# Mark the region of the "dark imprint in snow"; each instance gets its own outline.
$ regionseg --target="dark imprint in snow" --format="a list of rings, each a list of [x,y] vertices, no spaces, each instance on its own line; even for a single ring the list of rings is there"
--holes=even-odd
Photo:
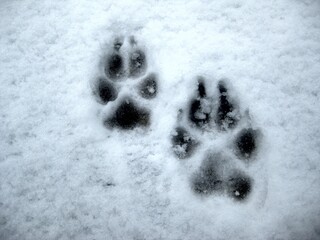
[[[211,127],[216,127],[220,133],[224,133],[233,129],[237,128],[241,118],[238,107],[234,99],[230,96],[227,84],[223,81],[218,82],[216,90],[216,102],[213,97],[208,96],[204,77],[198,77],[196,88],[195,90],[196,94],[189,102],[187,109],[186,121],[179,120],[179,124],[172,133],[171,138],[172,149],[175,155],[180,159],[187,159],[197,154],[197,146],[202,142],[195,138],[192,132],[197,131],[200,133],[206,131]],[[208,196],[214,194],[224,194],[237,201],[243,201],[247,199],[252,191],[253,180],[245,172],[237,170],[233,161],[224,159],[223,154],[209,154],[203,159],[198,171],[195,172],[191,178],[191,187],[194,193],[203,196]],[[240,130],[233,139],[233,143],[228,145],[233,147],[226,150],[230,152],[233,157],[244,160],[253,160],[258,147],[258,137],[261,135],[259,131],[250,127]],[[183,115],[185,111],[180,110]]]
[[[95,85],[94,90],[98,102],[104,105],[106,105],[111,102],[115,102],[117,108],[104,119],[104,125],[109,128],[116,128],[124,130],[131,130],[140,127],[148,127],[150,124],[150,111],[146,108],[141,106],[139,99],[134,101],[129,95],[119,100],[118,96],[121,91],[121,86],[118,86],[120,80],[123,84],[133,78],[137,83],[135,87],[138,94],[141,97],[148,100],[155,98],[158,92],[158,79],[156,74],[154,73],[145,74],[147,70],[147,60],[145,52],[137,45],[137,41],[131,36],[129,48],[123,49],[123,41],[118,39],[114,39],[113,47],[110,53],[103,60],[104,76],[98,78]]]
[[[124,99],[120,104],[116,110],[110,118],[105,121],[105,124],[111,127],[117,127],[126,130],[133,129],[140,126],[145,127],[149,125],[150,123],[150,114],[148,110],[139,107],[130,99]]]

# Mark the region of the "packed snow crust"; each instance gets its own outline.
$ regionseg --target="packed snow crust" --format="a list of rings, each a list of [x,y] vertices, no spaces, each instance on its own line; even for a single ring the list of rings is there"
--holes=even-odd
[[[30,1],[2,0],[0,4],[0,193],[0,240],[71,239],[133,239],[137,240],[162,239],[196,239],[313,240],[320,239],[320,48],[320,2],[316,0],[289,0],[271,1],[237,0],[212,1],[200,0],[155,1],[129,0]],[[201,75],[206,79],[209,90],[214,89],[219,79],[226,79],[232,87],[232,93],[243,113],[248,109],[255,125],[263,134],[257,159],[246,169],[254,181],[253,190],[248,201],[240,203],[223,196],[200,197],[190,190],[190,178],[208,150],[228,151],[229,136],[215,130],[197,134],[203,144],[189,160],[179,160],[174,156],[170,141],[179,109],[187,106],[195,91],[195,79]],[[139,100],[141,105],[152,110],[150,128],[126,131],[105,128],[101,118],[113,108],[102,108],[92,93],[93,82],[100,74],[99,65],[115,36],[135,36],[147,55],[148,71],[156,73],[159,81],[157,96],[151,100]],[[123,84],[120,97],[134,94],[133,85]]]

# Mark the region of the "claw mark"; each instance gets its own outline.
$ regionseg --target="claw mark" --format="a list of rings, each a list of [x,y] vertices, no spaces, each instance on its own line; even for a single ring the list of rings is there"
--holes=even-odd
[[[113,80],[119,79],[119,78],[123,77],[124,73],[124,65],[122,56],[118,53],[113,53],[107,60],[107,62],[105,68],[105,72],[108,77]]]
[[[206,91],[203,79],[201,77],[198,81],[198,94],[197,98],[192,100],[189,111],[189,120],[197,126],[200,127],[208,123],[209,121],[210,107],[206,99],[205,100],[206,95]]]
[[[237,120],[233,113],[234,109],[234,108],[233,104],[229,101],[228,91],[225,85],[221,80],[218,85],[218,87],[220,94],[220,101],[217,113],[217,122],[220,128],[225,130],[226,129],[235,127]]]

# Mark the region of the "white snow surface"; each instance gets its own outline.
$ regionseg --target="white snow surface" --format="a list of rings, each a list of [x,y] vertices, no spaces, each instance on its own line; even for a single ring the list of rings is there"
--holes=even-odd
[[[0,5],[0,233],[0,240],[81,239],[130,239],[141,240],[158,239],[171,240],[242,239],[313,240],[320,239],[320,7],[319,0],[281,0],[277,1],[245,0],[211,1],[207,0],[143,1],[118,0],[36,1],[1,0]],[[223,196],[198,197],[190,188],[190,176],[196,169],[208,148],[229,151],[222,141],[232,142],[232,133],[226,135],[214,131],[207,134],[199,132],[198,136],[203,144],[191,159],[177,160],[172,151],[170,137],[175,126],[178,109],[186,106],[195,90],[195,78],[200,75],[206,77],[208,88],[214,89],[219,79],[226,78],[242,111],[248,108],[255,124],[263,134],[257,159],[245,169],[255,182],[248,201],[240,203]],[[152,110],[151,128],[128,131],[106,129],[101,122],[105,109],[97,102],[92,94],[91,84],[99,72],[98,66],[113,38],[118,35],[127,36],[134,35],[146,52],[148,59],[148,72],[155,72],[159,78],[159,90],[156,99],[140,101]]]

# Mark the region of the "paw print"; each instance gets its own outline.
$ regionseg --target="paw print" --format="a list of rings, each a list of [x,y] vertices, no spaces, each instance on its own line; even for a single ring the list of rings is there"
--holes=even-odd
[[[245,114],[241,114],[239,106],[234,96],[229,93],[229,87],[226,80],[219,81],[211,95],[207,93],[206,81],[203,77],[199,77],[197,83],[197,88],[196,93],[189,103],[187,108],[183,110],[179,110],[178,118],[179,122],[172,134],[171,139],[173,152],[177,158],[182,160],[192,158],[200,154],[199,148],[203,145],[215,146],[205,150],[205,154],[196,170],[193,173],[191,177],[191,188],[196,195],[206,196],[214,194],[226,195],[237,201],[241,201],[247,199],[254,188],[253,180],[246,171],[246,170],[257,157],[261,135],[260,130],[252,128],[249,117]],[[213,143],[208,143],[205,139],[209,139]]]
[[[156,97],[158,88],[158,82],[156,74],[148,71],[148,63],[146,54],[142,47],[138,44],[134,37],[128,38],[116,38],[113,43],[112,47],[102,59],[100,65],[100,75],[95,82],[93,87],[93,91],[97,101],[101,104],[105,106],[106,113],[104,114],[103,121],[104,125],[108,128],[116,128],[126,130],[131,130],[138,127],[148,127],[150,124],[150,111],[147,104],[144,100],[150,101],[151,99]]]

